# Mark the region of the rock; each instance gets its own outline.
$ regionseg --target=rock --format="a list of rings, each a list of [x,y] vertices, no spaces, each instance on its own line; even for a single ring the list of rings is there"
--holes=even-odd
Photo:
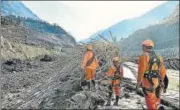
[[[60,78],[61,83],[62,82],[66,82],[65,81],[69,80],[69,77],[65,77],[67,76]]]
[[[41,59],[39,60],[41,61],[45,61],[50,62],[55,60],[55,58],[51,56],[47,55],[43,55],[45,56]]]
[[[2,64],[2,69],[10,72],[15,73],[21,71],[25,68],[26,68],[27,64],[27,61],[23,61],[19,59],[11,59],[4,61]]]
[[[133,92],[131,90],[124,88],[124,91],[127,92]]]
[[[85,94],[79,93],[81,94],[77,94],[71,97],[70,102],[71,100],[71,104],[69,108],[76,109],[76,108],[79,109],[77,108],[86,109],[86,106],[88,106],[86,102],[86,104],[84,103],[88,98]],[[85,105],[82,104],[83,102],[84,104]]]
[[[141,100],[139,100],[135,103],[137,104],[141,104]]]
[[[68,108],[69,109],[95,109],[97,106],[98,105],[102,104],[106,101],[101,97],[102,96],[98,93],[86,91],[82,91],[84,92],[80,92],[80,93],[73,96],[69,99],[70,105]]]
[[[130,97],[129,93],[125,93],[124,96],[126,98],[130,98]]]

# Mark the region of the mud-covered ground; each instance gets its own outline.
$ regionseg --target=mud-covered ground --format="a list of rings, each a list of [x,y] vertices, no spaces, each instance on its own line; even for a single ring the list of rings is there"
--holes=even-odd
[[[111,109],[120,108],[129,109],[133,108],[140,109],[146,108],[144,100],[144,97],[139,95],[133,90],[127,88],[127,84],[131,84],[135,86],[136,81],[135,79],[137,72],[136,73],[137,68],[136,64],[130,62],[124,63],[126,69],[125,74],[130,74],[124,76],[128,77],[122,82],[121,93],[121,98],[119,101],[119,107],[113,106],[105,107],[106,102],[108,93],[107,90],[107,85],[102,82],[97,83],[96,88],[96,92],[87,91],[84,87],[80,87],[80,78],[83,73],[80,68],[81,61],[83,53],[78,52],[74,52],[73,55],[68,54],[60,56],[53,56],[51,61],[43,61],[41,57],[33,59],[35,60],[24,61],[15,59],[7,61],[2,61],[2,75],[1,79],[2,83],[2,90],[3,94],[2,99],[2,108],[16,108],[21,109],[34,108],[34,109],[38,108],[57,109],[70,108],[89,109],[87,108],[96,109]],[[177,104],[179,103],[179,92],[176,87],[170,87],[163,97],[167,98],[174,103]],[[178,71],[172,70],[167,70],[168,76],[174,78],[178,80],[177,76],[179,75]],[[170,85],[174,85],[174,79],[172,81],[170,78]],[[97,76],[103,76],[101,75],[98,69]],[[126,79],[131,78],[133,79]]]
[[[77,71],[78,65],[76,64],[78,64],[75,57],[79,57],[77,56],[71,57],[63,56],[59,56],[61,57],[57,57],[55,61],[47,62],[49,61],[40,61],[40,59],[36,59],[32,61],[28,61],[14,60],[10,64],[6,62],[3,62],[2,67],[2,73],[1,77],[2,85],[2,90],[3,94],[2,99],[3,100],[2,104],[2,108],[41,108],[41,105],[43,105],[43,102],[46,95],[50,95],[51,93],[49,92],[52,92],[57,95],[58,95],[58,100],[60,103],[63,99],[64,101],[63,96],[67,98],[71,96],[69,96],[64,95],[66,94],[70,95],[75,94],[76,91],[79,91],[80,87],[79,86],[79,79],[75,79],[80,77]],[[56,108],[56,106],[61,106],[61,104],[53,105],[53,107]],[[32,100],[34,104],[31,103]],[[70,76],[73,75],[73,77]],[[72,86],[72,88],[69,87]],[[67,68],[72,68],[70,69]]]

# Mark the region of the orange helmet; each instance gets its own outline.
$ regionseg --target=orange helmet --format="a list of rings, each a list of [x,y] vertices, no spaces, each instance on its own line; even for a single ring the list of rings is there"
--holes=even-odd
[[[88,50],[92,50],[92,46],[90,45],[88,45],[87,48]]]
[[[120,61],[119,57],[115,57],[114,56],[113,61],[118,62]]]
[[[154,42],[151,40],[146,40],[142,42],[142,45],[154,47]]]

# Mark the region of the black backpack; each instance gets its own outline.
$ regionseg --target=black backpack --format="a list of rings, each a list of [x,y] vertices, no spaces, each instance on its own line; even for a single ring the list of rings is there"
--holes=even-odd
[[[151,51],[150,54],[150,63],[149,61],[150,65],[150,68],[152,68],[152,64],[155,63],[157,63],[159,68],[160,64],[160,58],[158,58],[158,57],[154,51]],[[164,86],[165,91],[168,87],[169,80],[166,74],[165,77],[163,81],[164,85]],[[153,60],[158,59],[155,61]]]

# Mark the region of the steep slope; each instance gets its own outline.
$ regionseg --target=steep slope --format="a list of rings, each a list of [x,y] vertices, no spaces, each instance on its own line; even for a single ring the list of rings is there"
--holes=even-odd
[[[41,19],[30,10],[20,1],[1,1],[2,5],[1,3],[1,14],[4,16],[12,15],[19,16],[27,18],[32,18],[38,20],[39,20]]]
[[[173,13],[169,16],[162,21],[164,22],[168,22],[166,23],[170,22],[169,23],[175,22],[179,20],[179,12],[178,14],[179,10],[179,5],[177,5]]]
[[[56,24],[51,24],[38,18],[34,13],[30,10],[20,1],[2,1],[1,8],[2,13],[1,18],[1,28],[2,36],[1,36],[4,40],[4,42],[1,41],[1,50],[2,58],[5,59],[14,58],[18,58],[25,59],[35,57],[39,55],[50,54],[58,53],[61,52],[67,48],[72,48],[76,43],[75,39],[68,33],[58,25]]]
[[[177,1],[168,1],[168,2],[161,5],[148,12],[143,15],[139,17],[124,20],[106,29],[102,30],[101,31],[94,34],[95,35],[90,36],[90,38],[93,38],[98,40],[101,38],[97,35],[100,34],[104,35],[107,39],[111,40],[111,35],[110,37],[109,29],[112,33],[114,37],[115,35],[119,41],[122,38],[126,38],[131,34],[137,30],[140,29],[144,28],[151,24],[155,23],[163,19],[168,16],[172,12],[174,8],[179,2]],[[91,40],[87,39],[85,40],[83,40],[83,42],[87,42]]]
[[[46,22],[35,20],[28,18],[26,19],[21,17],[17,17],[10,15],[12,16],[1,16],[1,29],[2,35],[5,40],[6,41],[10,43],[5,43],[4,46],[1,46],[2,52],[2,57],[5,58],[27,58],[26,55],[34,57],[44,53],[45,50],[46,52],[46,53],[50,53],[55,50],[59,52],[61,52],[61,49],[64,48],[73,47],[76,43],[75,39],[70,35],[63,29],[60,26],[56,25],[52,25]],[[12,48],[6,48],[8,44],[12,44],[13,45]],[[36,50],[42,50],[42,52],[38,51]],[[47,48],[50,51],[48,52],[47,52]],[[21,47],[21,51],[17,51],[20,49]],[[30,53],[34,54],[32,55],[28,54]],[[14,50],[14,52],[10,52],[13,50]],[[1,44],[3,44],[2,41]],[[25,49],[28,48],[30,49]]]
[[[160,23],[152,25],[144,29],[142,29],[138,30],[125,39],[120,41],[120,46],[122,53],[128,53],[125,55],[132,55],[132,56],[140,52],[141,48],[141,43],[142,41],[148,39],[153,39],[151,40],[155,41],[155,47],[154,49],[161,54],[162,54],[165,56],[169,57],[172,55],[178,55],[179,45],[179,4],[175,9],[173,13],[169,15],[166,19],[162,20]]]

